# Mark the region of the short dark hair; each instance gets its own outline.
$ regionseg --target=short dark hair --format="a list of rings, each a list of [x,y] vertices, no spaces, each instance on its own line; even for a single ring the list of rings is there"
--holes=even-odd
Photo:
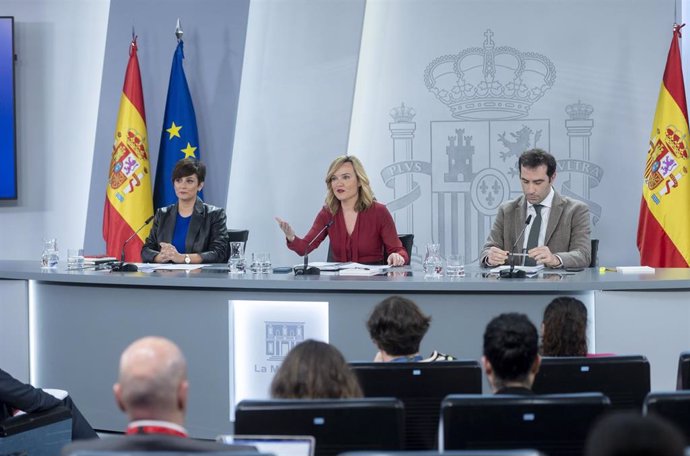
[[[557,166],[556,159],[549,153],[542,149],[535,148],[526,151],[521,154],[518,160],[518,170],[520,173],[522,167],[533,169],[545,164],[547,170],[547,176],[551,179],[555,173]]]
[[[588,436],[585,447],[585,456],[684,456],[685,439],[681,432],[671,423],[659,416],[652,415],[642,416],[637,412],[616,412],[603,416],[593,427]]]
[[[290,350],[273,378],[270,389],[272,398],[287,399],[326,399],[355,398],[364,397],[357,378],[338,349],[327,343],[308,339]]]
[[[497,378],[503,381],[525,381],[538,355],[538,334],[536,328],[526,315],[517,313],[504,313],[491,320],[485,329],[484,336],[483,354],[490,363]]]
[[[206,171],[206,167],[204,163],[197,159],[193,158],[185,158],[178,161],[172,171],[172,180],[173,182],[178,179],[189,176],[193,174],[197,176],[199,184],[205,181]]]
[[[578,299],[571,297],[557,297],[550,302],[544,310],[543,319],[542,352],[543,356],[586,356],[588,351],[586,334],[588,313],[586,306]]]
[[[425,315],[413,301],[400,296],[390,296],[379,303],[372,312],[367,322],[367,327],[371,338],[380,349],[393,356],[404,356],[418,353],[420,344],[430,325],[431,317]]]

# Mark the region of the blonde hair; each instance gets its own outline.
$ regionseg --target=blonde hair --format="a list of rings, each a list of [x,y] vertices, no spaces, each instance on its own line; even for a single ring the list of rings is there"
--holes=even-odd
[[[325,180],[327,188],[327,194],[325,200],[325,204],[329,209],[332,215],[337,213],[340,207],[340,202],[336,197],[332,189],[331,180],[339,168],[346,163],[351,163],[358,181],[359,188],[358,191],[358,197],[354,208],[356,212],[361,212],[369,208],[376,199],[371,189],[369,179],[360,160],[356,157],[352,155],[344,155],[336,158],[329,167]]]

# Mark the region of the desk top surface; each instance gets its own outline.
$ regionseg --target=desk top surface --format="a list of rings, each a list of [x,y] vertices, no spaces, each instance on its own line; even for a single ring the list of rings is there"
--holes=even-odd
[[[39,261],[0,260],[0,279],[31,280],[52,283],[116,286],[202,288],[246,290],[338,291],[451,292],[570,292],[596,290],[677,290],[690,289],[690,269],[680,268],[657,269],[654,274],[626,274],[615,272],[600,273],[598,268],[592,268],[576,273],[548,269],[535,278],[515,279],[502,279],[475,265],[466,266],[466,277],[449,277],[427,278],[423,271],[408,267],[392,268],[387,275],[367,277],[340,276],[326,273],[318,276],[295,276],[291,274],[252,274],[234,275],[221,271],[197,270],[193,271],[125,272],[98,271],[92,270],[68,271],[65,264],[60,263],[56,269],[41,269]]]

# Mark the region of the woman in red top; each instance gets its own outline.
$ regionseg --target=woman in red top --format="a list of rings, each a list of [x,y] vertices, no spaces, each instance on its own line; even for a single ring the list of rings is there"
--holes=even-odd
[[[368,178],[360,161],[354,156],[340,156],[331,163],[326,178],[327,194],[324,206],[318,214],[311,229],[304,238],[297,237],[292,227],[285,221],[276,217],[277,222],[285,234],[288,248],[300,255],[307,253],[307,246],[311,242],[310,251],[316,249],[325,238],[329,237],[333,260],[337,262],[353,262],[399,266],[409,263],[409,257],[398,237],[393,218],[384,205],[376,202]],[[384,246],[388,256],[384,259]]]

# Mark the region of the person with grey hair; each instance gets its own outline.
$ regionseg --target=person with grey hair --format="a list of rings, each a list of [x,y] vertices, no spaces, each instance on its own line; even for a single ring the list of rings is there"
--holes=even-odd
[[[179,348],[170,340],[160,337],[145,337],[130,344],[121,355],[118,382],[112,387],[118,407],[128,416],[129,422],[124,436],[95,440],[76,442],[66,446],[62,452],[63,456],[69,455],[80,450],[153,451],[182,451],[191,452],[239,450],[244,451],[253,451],[254,447],[242,446],[230,446],[219,443],[189,439],[184,423],[188,395],[187,364],[184,356]]]

